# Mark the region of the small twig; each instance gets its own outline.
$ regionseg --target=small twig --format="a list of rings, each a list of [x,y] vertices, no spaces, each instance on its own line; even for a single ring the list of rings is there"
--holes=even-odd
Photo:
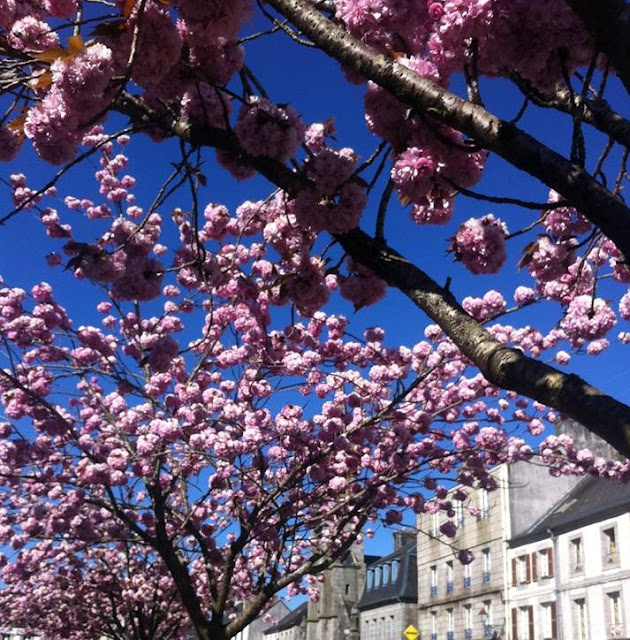
[[[379,240],[385,242],[385,220],[389,202],[394,188],[394,184],[390,177],[382,194],[379,204],[375,232],[375,237]]]
[[[57,183],[59,179],[73,167],[92,155],[101,147],[110,142],[121,135],[127,134],[134,131],[134,127],[129,127],[109,136],[78,156],[67,164],[55,174],[53,178],[41,188],[34,192],[23,201],[14,209],[0,219],[0,227],[8,221],[24,209]]]
[[[540,202],[525,201],[520,199],[504,196],[493,196],[479,193],[460,186],[455,182],[448,178],[442,176],[442,179],[462,194],[473,199],[491,202],[496,204],[515,205],[528,209],[535,210],[550,210],[569,205],[569,203],[564,201],[540,203]]]
[[[388,146],[385,141],[381,141],[375,150],[365,162],[364,162],[356,169],[355,174],[358,175],[371,165],[376,159],[381,152]]]

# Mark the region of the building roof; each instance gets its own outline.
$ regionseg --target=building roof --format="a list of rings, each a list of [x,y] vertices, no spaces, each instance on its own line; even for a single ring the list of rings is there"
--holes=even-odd
[[[548,536],[550,531],[556,534],[562,533],[630,510],[630,485],[596,477],[587,477],[582,480],[562,499],[535,523],[521,534],[510,541],[512,547],[537,540]]]
[[[363,593],[357,605],[358,610],[367,610],[397,602],[417,602],[417,549],[415,540],[399,547],[392,553],[366,564],[368,573],[389,565],[389,578],[387,582],[376,587],[368,588],[369,581],[367,579]],[[398,562],[396,579],[392,580],[392,566]]]
[[[285,616],[275,625],[262,632],[265,635],[285,630],[295,626],[299,626],[305,618],[307,613],[308,602],[304,602],[295,609],[291,611]]]

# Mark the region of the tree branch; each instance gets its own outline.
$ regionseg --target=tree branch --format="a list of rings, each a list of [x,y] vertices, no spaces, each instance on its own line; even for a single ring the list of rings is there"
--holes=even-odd
[[[564,0],[571,7],[593,38],[598,49],[605,53],[628,92],[630,92],[630,8],[625,0],[599,0],[595,3],[591,0]]]
[[[497,118],[482,107],[468,102],[407,68],[348,34],[343,28],[325,17],[304,0],[267,0],[277,11],[289,19],[323,51],[344,65],[387,90],[400,100],[418,111],[427,113],[439,121],[464,133],[481,146],[496,153],[514,166],[537,178],[560,194],[602,230],[614,242],[630,264],[630,210],[582,168],[546,146],[511,123]]]
[[[564,373],[546,364],[525,355],[519,350],[507,347],[494,338],[460,306],[452,294],[433,280],[424,272],[391,248],[371,238],[360,229],[336,237],[346,252],[403,293],[439,325],[464,354],[478,367],[487,380],[496,386],[522,394],[560,411],[584,425],[594,433],[607,441],[626,457],[630,457],[630,407],[605,394],[576,375]]]

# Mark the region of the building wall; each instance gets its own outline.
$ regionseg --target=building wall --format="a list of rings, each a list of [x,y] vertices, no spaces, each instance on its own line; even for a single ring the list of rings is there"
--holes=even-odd
[[[333,565],[324,572],[324,579],[319,586],[319,602],[309,602],[308,607],[306,625],[306,640],[354,640],[359,636],[358,625],[358,613],[352,613],[352,608],[359,600],[365,580],[365,566],[362,543],[355,543],[350,551],[351,557],[342,562]]]
[[[264,635],[264,640],[305,640],[306,636],[306,629],[305,624],[300,624],[281,631],[270,632]]]
[[[510,614],[510,640],[603,640],[630,637],[630,548],[627,543],[630,539],[630,512],[579,527],[558,535],[510,549],[510,564],[517,563],[518,567],[512,574],[509,592]],[[552,576],[545,556],[550,549],[553,557]],[[611,554],[609,532],[615,533],[614,547]],[[525,562],[530,564],[530,571],[520,570]]]
[[[277,600],[265,613],[254,620],[246,627],[235,636],[234,640],[262,640],[269,637],[263,635],[264,632],[289,613],[290,609],[282,600]]]
[[[506,534],[509,530],[507,503],[508,480],[507,467],[494,469],[493,474],[499,486],[498,490],[490,492],[471,490],[463,510],[458,508],[454,520],[458,527],[456,538],[448,539],[439,533],[439,524],[447,518],[443,511],[437,516],[424,514],[419,520],[418,557],[418,579],[419,625],[420,637],[429,640],[462,640],[467,637],[482,638],[489,628],[502,628],[504,623],[502,599],[505,590]],[[471,549],[475,558],[467,570],[458,560],[453,549]],[[486,610],[491,618],[484,621],[481,610]]]
[[[561,640],[602,640],[615,637],[630,637],[630,512],[615,517],[589,524],[558,536],[557,542],[560,570],[560,597],[562,632]],[[616,616],[617,620],[613,620],[611,599],[614,593],[618,599]],[[614,531],[615,537],[614,550],[610,553],[608,532]],[[579,539],[582,549],[582,556],[576,560],[575,544]]]
[[[530,526],[552,508],[578,482],[576,478],[550,478],[548,469],[523,462],[497,466],[491,473],[498,486],[496,490],[488,492],[482,489],[468,490],[469,496],[463,509],[454,505],[455,515],[452,519],[458,526],[456,538],[448,539],[438,532],[438,525],[448,518],[442,510],[437,516],[424,514],[419,520],[418,559],[418,575],[419,629],[421,638],[429,640],[459,640],[489,638],[496,634],[509,639],[511,632],[511,612],[508,603],[511,575],[510,559],[508,555],[508,540]],[[455,551],[460,549],[470,549],[475,559],[466,569],[457,559]],[[433,585],[435,572],[437,572],[437,585]]]
[[[413,603],[393,603],[388,605],[360,612],[360,640],[402,640],[404,630],[410,625],[417,627],[418,623],[417,616],[417,605]]]

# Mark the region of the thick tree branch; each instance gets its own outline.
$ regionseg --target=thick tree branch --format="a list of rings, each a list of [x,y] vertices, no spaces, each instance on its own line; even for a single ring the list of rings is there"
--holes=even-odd
[[[597,48],[605,53],[628,92],[630,92],[630,7],[625,0],[599,0],[595,2],[591,0],[565,0],[582,22],[595,41]]]
[[[421,112],[427,113],[441,122],[464,133],[481,146],[496,153],[514,166],[537,178],[559,193],[602,230],[611,239],[630,263],[630,210],[582,168],[546,146],[511,123],[497,118],[482,107],[468,102],[408,69],[394,60],[361,42],[347,33],[343,28],[325,17],[304,0],[267,0],[277,11],[289,19],[323,51],[344,65],[387,90],[404,103]]]
[[[495,339],[459,305],[451,293],[439,285],[420,269],[395,251],[357,229],[337,237],[344,249],[353,257],[403,293],[439,325],[464,354],[474,363],[491,383],[501,388],[515,391],[556,409],[571,417],[608,442],[626,457],[630,457],[630,407],[614,399],[575,375],[564,373],[546,364],[525,355],[519,350],[507,347]]]

